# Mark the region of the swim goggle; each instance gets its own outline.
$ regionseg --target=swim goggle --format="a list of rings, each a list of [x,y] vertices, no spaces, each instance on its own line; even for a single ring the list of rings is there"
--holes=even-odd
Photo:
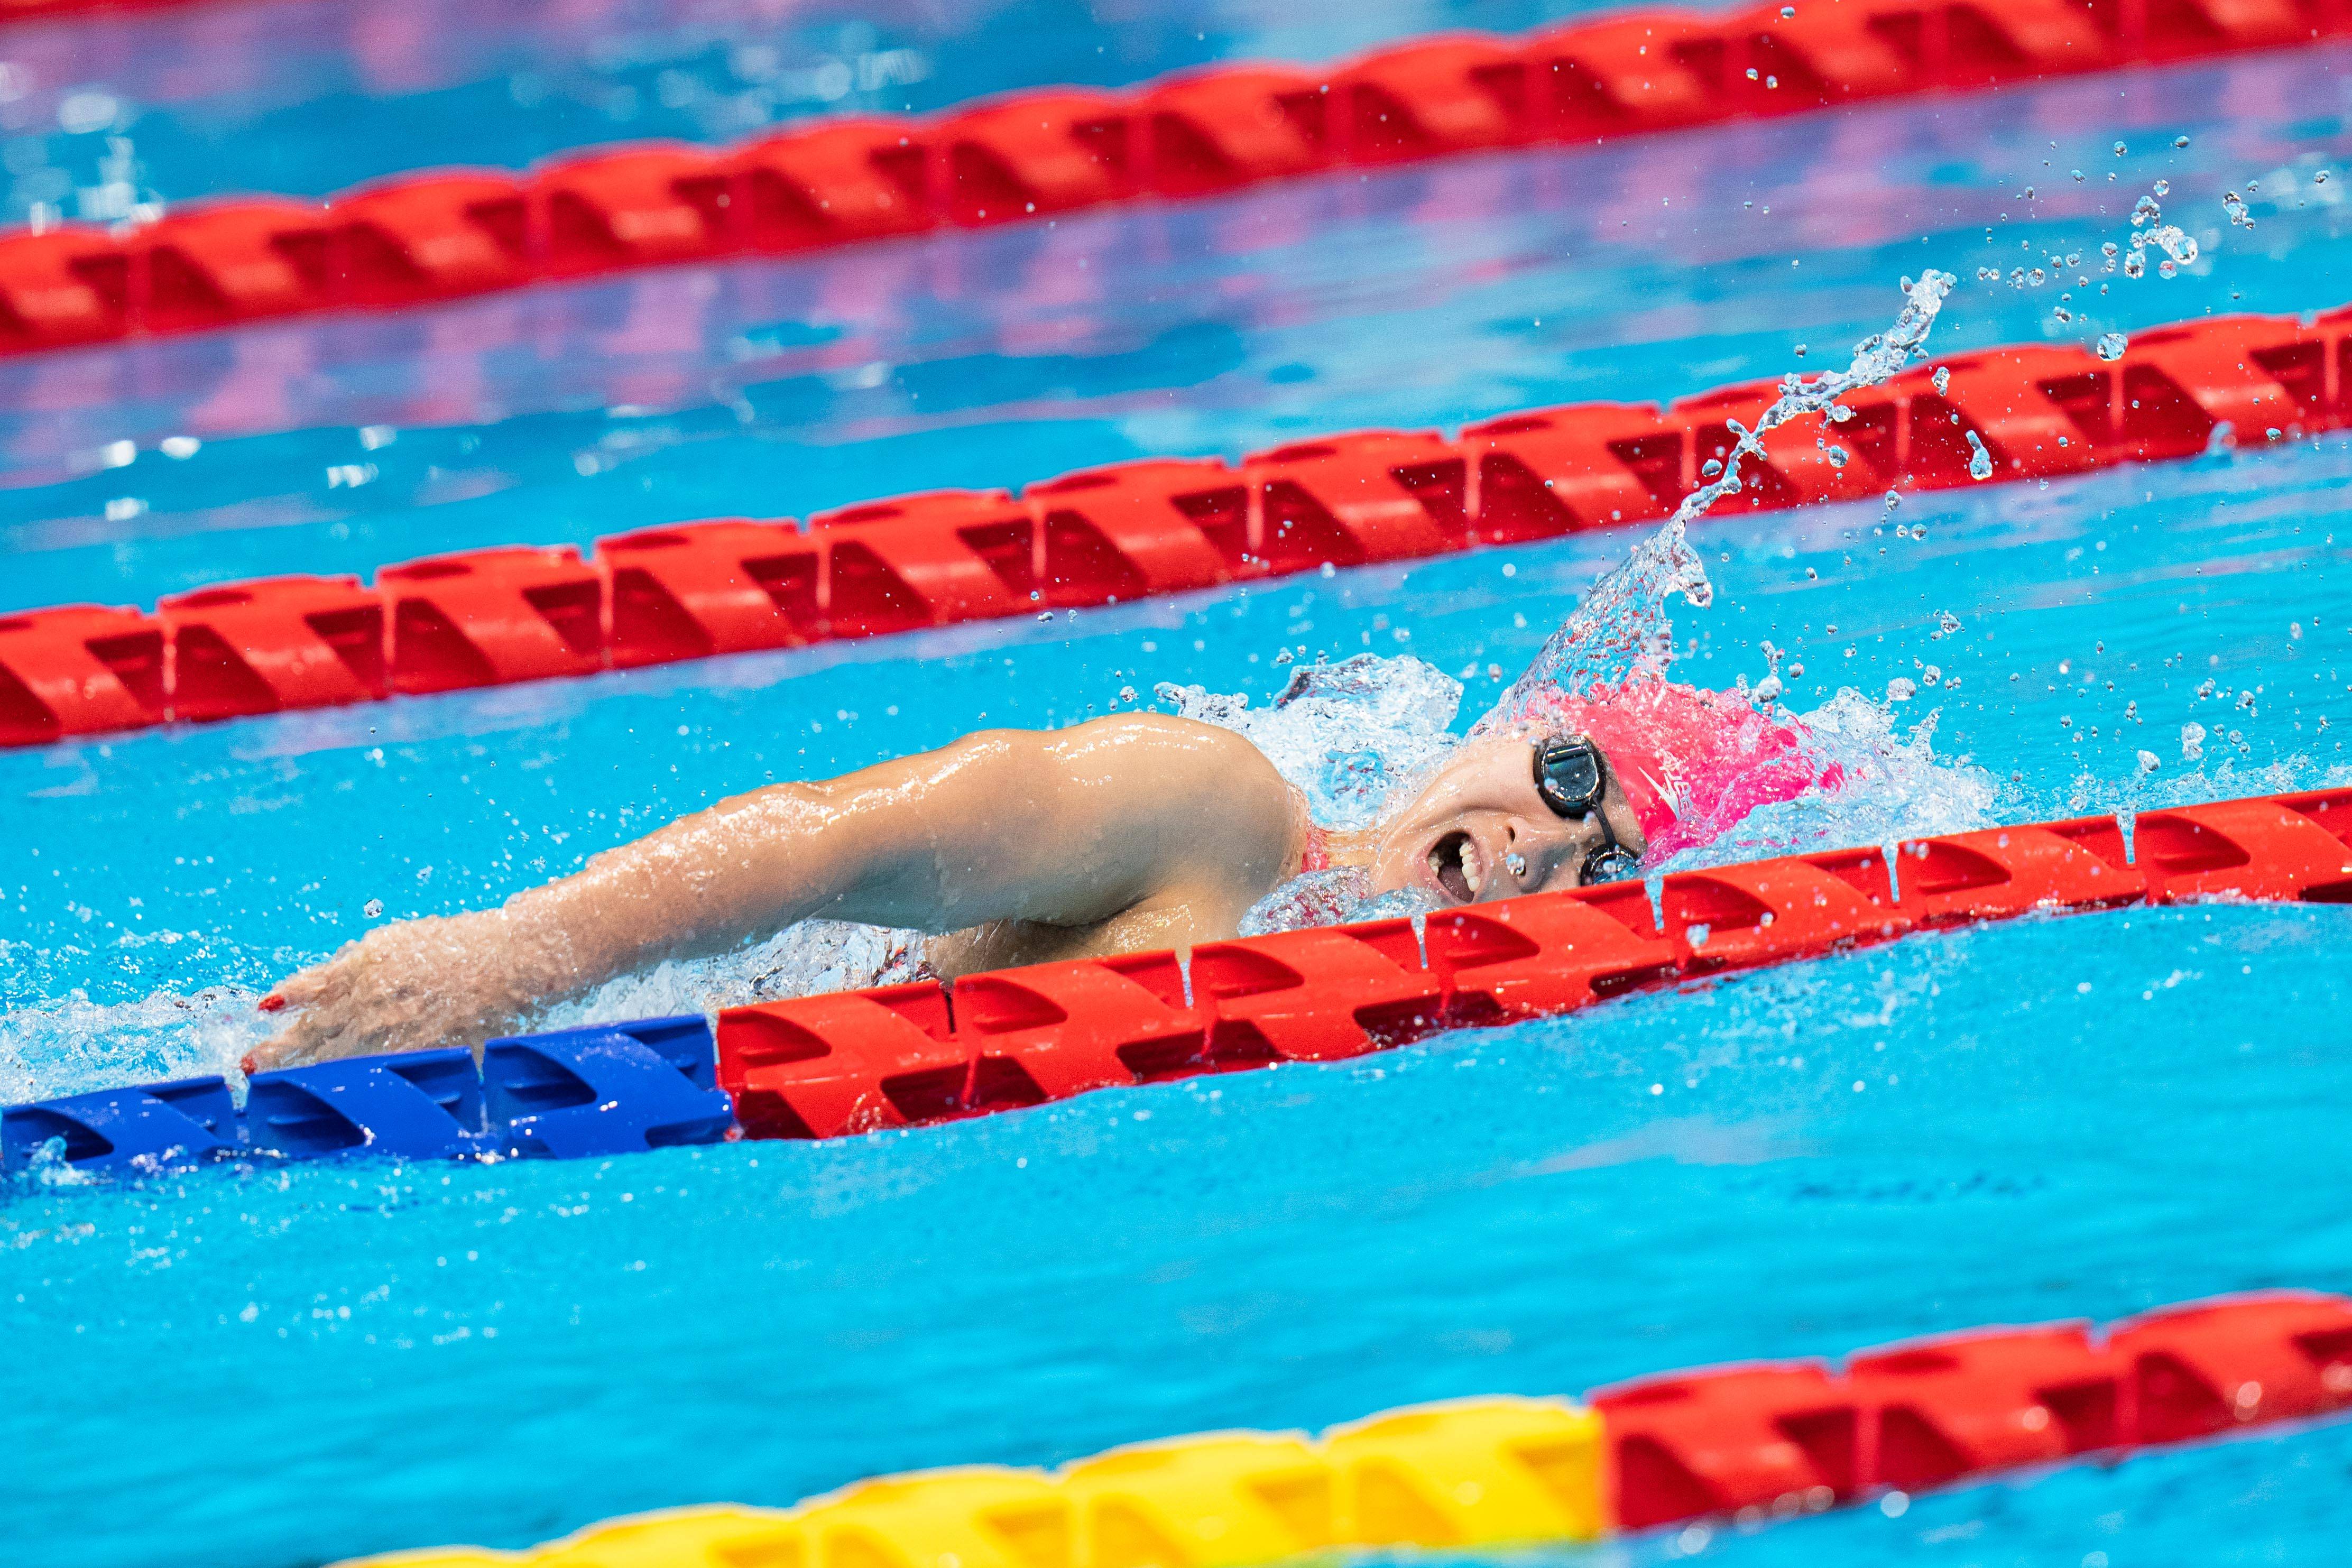
[[[1602,805],[1608,777],[1606,761],[1598,747],[1583,737],[1570,737],[1540,744],[1535,751],[1534,773],[1537,788],[1545,804],[1563,819],[1579,822],[1590,819],[1597,824],[1602,841],[1587,854],[1580,870],[1579,886],[1621,879],[1635,875],[1640,858],[1617,840]]]

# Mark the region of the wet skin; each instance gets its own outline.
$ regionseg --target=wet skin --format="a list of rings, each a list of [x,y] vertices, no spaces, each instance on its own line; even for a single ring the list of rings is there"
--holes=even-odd
[[[825,781],[773,784],[730,799],[593,858],[577,874],[516,894],[499,909],[387,924],[280,984],[263,1006],[289,1009],[287,1026],[248,1058],[249,1068],[482,1040],[516,1030],[540,1010],[658,961],[730,952],[812,917],[937,932],[926,956],[940,974],[1230,938],[1249,907],[1298,870],[1313,833],[1304,800],[1246,739],[1210,724],[1160,715],[1118,715],[1050,732],[983,731],[940,750]],[[1331,837],[1331,862],[1366,867],[1373,892],[1415,887],[1444,904],[1486,901],[1574,883],[1601,828],[1556,816],[1536,791],[1530,739],[1496,736],[1465,745],[1413,799],[1370,831]],[[1603,807],[1620,842],[1639,852],[1640,831],[1612,780]]]

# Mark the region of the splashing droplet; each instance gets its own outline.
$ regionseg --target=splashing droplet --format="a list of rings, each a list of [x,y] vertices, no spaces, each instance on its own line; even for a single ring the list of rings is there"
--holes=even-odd
[[[2095,351],[2102,361],[2113,362],[2120,359],[2127,350],[2127,341],[2122,333],[2110,332],[2102,335],[2097,341]]]
[[[370,920],[382,917],[385,906],[381,899],[371,899],[362,906],[362,914]]]
[[[1981,481],[1991,478],[1994,470],[1993,461],[1977,432],[1972,428],[1965,431],[1966,439],[1971,450],[1968,469],[1972,479]]]

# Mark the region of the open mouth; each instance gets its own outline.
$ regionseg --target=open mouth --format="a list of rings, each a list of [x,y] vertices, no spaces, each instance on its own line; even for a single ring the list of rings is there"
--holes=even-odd
[[[1432,873],[1440,889],[1451,899],[1462,904],[1475,901],[1477,851],[1468,833],[1457,829],[1444,836],[1430,848],[1428,859]]]

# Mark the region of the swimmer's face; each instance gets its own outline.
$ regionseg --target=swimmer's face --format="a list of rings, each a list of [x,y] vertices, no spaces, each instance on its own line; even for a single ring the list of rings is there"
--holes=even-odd
[[[1468,904],[1577,886],[1586,858],[1603,840],[1598,821],[1564,819],[1545,804],[1535,779],[1536,743],[1527,738],[1497,736],[1466,743],[1414,800],[1382,826],[1370,867],[1370,890],[1376,894],[1409,888],[1421,889],[1449,904]],[[1618,843],[1638,856],[1646,847],[1640,827],[1612,769],[1601,807]]]

